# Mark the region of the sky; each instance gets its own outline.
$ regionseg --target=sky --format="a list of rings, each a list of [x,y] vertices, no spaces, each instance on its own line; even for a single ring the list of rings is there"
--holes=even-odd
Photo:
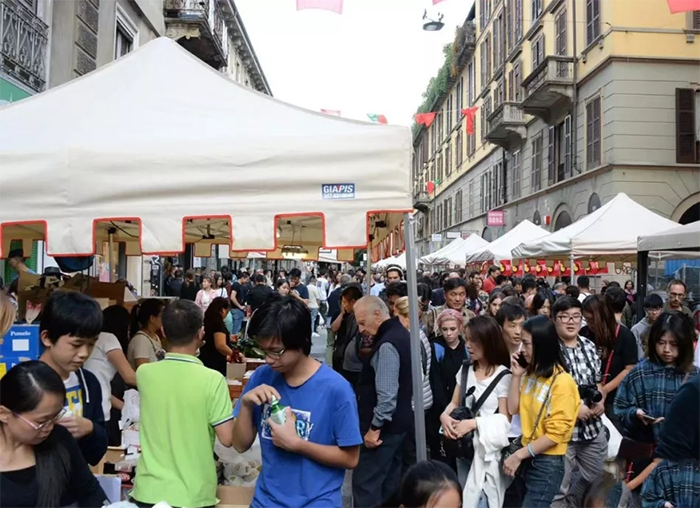
[[[453,41],[456,27],[463,23],[474,0],[446,0],[433,7],[431,0],[344,0],[343,15],[321,10],[296,10],[296,0],[236,0],[236,4],[274,96],[279,99],[315,111],[322,109],[340,110],[343,117],[367,121],[367,113],[385,114],[390,124],[411,125],[413,115],[422,102],[422,96],[431,77],[435,75],[443,63],[442,46]],[[444,28],[437,32],[424,32],[422,16],[426,8],[430,17],[437,18],[438,13],[444,14]]]

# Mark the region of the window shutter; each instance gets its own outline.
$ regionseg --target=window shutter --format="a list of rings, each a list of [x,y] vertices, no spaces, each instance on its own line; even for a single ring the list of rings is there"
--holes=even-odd
[[[555,152],[556,148],[555,143],[555,129],[554,125],[549,127],[548,138],[549,143],[548,148],[548,184],[553,185],[554,181],[554,177],[556,170],[556,156]]]
[[[696,162],[696,153],[694,128],[695,124],[694,93],[693,89],[676,89],[676,137],[677,163],[692,163]]]
[[[692,16],[692,28],[698,30],[700,30],[700,10],[696,11],[693,11]]]

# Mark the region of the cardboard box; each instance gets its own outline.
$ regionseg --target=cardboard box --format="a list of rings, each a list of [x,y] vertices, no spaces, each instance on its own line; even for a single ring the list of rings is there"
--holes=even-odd
[[[226,375],[227,379],[231,380],[243,378],[246,372],[246,364],[242,363],[227,363]]]
[[[0,359],[7,357],[18,358],[24,358],[27,360],[37,360],[41,354],[43,349],[40,340],[40,336],[39,325],[15,324],[9,330],[5,336],[0,341]]]
[[[218,508],[244,508],[249,507],[254,495],[255,489],[250,487],[245,487],[227,486],[219,485],[217,488],[217,496],[219,500]]]

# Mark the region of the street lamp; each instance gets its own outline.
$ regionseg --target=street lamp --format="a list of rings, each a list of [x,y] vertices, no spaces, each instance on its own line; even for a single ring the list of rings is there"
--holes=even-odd
[[[432,19],[427,16],[427,9],[426,9],[423,16],[422,20],[427,20],[423,26],[423,30],[431,32],[441,30],[444,26],[442,20],[444,16],[443,14],[439,13],[439,17],[437,21]]]

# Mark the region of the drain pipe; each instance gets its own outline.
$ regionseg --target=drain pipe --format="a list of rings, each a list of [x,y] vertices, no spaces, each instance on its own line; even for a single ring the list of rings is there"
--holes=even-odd
[[[578,156],[577,149],[578,99],[578,72],[577,33],[577,9],[576,0],[572,0],[572,15],[573,51],[573,110],[571,126],[571,133],[572,137],[570,145],[571,147],[571,161],[570,176],[573,176],[575,170],[580,173],[577,163]]]

